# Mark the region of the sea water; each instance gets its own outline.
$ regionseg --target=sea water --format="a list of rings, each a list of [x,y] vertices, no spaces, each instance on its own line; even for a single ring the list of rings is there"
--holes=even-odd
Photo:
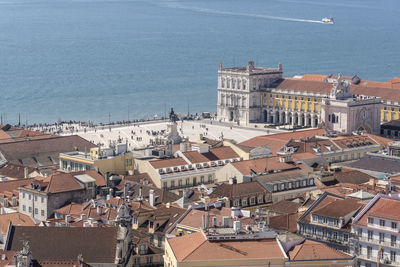
[[[145,118],[156,115],[163,116],[171,106],[178,112],[188,112],[216,111],[217,62],[222,62],[224,66],[245,66],[248,60],[254,60],[256,65],[277,67],[279,61],[283,63],[284,76],[300,75],[305,73],[357,75],[364,80],[384,81],[400,75],[400,0],[184,0],[0,0],[0,111],[4,123],[17,123],[19,113],[22,123],[54,122],[58,120],[90,120],[98,122]],[[320,23],[321,18],[333,16],[336,24],[328,25]]]

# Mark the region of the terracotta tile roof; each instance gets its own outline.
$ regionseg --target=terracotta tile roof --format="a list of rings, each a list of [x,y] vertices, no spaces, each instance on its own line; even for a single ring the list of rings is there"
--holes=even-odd
[[[362,203],[355,199],[347,198],[349,199],[336,199],[328,204],[321,207],[318,207],[318,206],[313,209],[312,213],[332,218],[336,218],[338,219],[347,215],[361,208],[362,207]]]
[[[276,87],[277,89],[290,90],[308,92],[323,93],[328,94],[332,88],[334,86],[330,83],[318,81],[313,81],[294,79],[288,78],[284,78],[286,79],[283,79],[278,83]]]
[[[230,184],[224,183],[217,187],[210,196],[211,197],[227,197],[232,200],[232,198],[236,198],[255,194],[264,194],[269,192],[261,185],[256,181],[252,182],[248,182],[237,184]]]
[[[369,138],[373,140],[379,144],[384,148],[388,146],[389,142],[390,143],[394,141],[391,139],[390,139],[383,137],[367,133],[365,133],[363,134],[369,137]]]
[[[333,138],[332,137],[332,141],[342,149],[347,149],[351,148],[368,146],[373,145],[379,145],[379,143],[369,137],[365,135],[361,136],[356,135],[353,135],[349,136],[341,136]]]
[[[28,179],[12,180],[8,181],[0,182],[0,193],[3,193],[7,191],[10,192],[14,192],[14,191],[18,192],[18,189],[21,186],[25,186],[30,184],[30,183],[35,180],[32,178],[26,178]],[[16,194],[18,197],[18,193]]]
[[[183,159],[181,158],[171,158],[169,159],[165,159],[150,161],[150,164],[156,169],[160,168],[164,168],[178,166],[189,164]]]
[[[200,232],[167,240],[169,243],[176,257],[179,262],[203,261],[228,260],[264,259],[283,259],[286,258],[275,239],[251,240],[231,241],[219,241],[211,242],[207,240],[201,232]]]
[[[124,177],[120,184],[122,184],[125,182],[135,182],[143,184],[144,182],[147,184],[153,184],[154,186],[154,181],[152,181],[151,177],[147,174],[149,173],[137,173],[133,175],[128,175]]]
[[[282,133],[268,135],[255,137],[240,143],[237,145],[255,148],[264,145],[268,146],[271,150],[273,154],[274,154],[284,146],[290,139],[297,140],[303,139],[315,136],[322,136],[327,133],[322,129],[310,129],[306,130],[297,131]]]
[[[78,215],[78,216],[83,213],[83,208],[88,204],[86,203],[71,203],[53,211],[56,213],[66,215]]]
[[[307,76],[303,79],[286,78],[279,81],[276,88],[278,89],[291,90],[297,91],[323,93],[328,94],[332,88],[333,84],[328,82],[323,81],[329,76],[319,75],[304,75]],[[382,86],[382,84],[374,84],[370,82],[365,83],[361,82],[359,85],[351,84],[350,87],[350,93],[357,95],[362,95],[375,97],[379,97],[385,100],[400,101],[400,95],[398,92],[398,79],[394,79],[393,82],[387,84],[387,87]]]
[[[77,181],[74,177],[72,173],[61,173],[57,172],[48,177],[44,178],[42,181],[40,177],[39,177],[35,179],[35,183],[37,183],[41,185],[42,189],[43,192],[56,193],[71,191],[79,190],[83,190],[83,188]]]
[[[0,254],[1,255],[0,260],[0,266],[13,266],[14,258],[14,257],[17,252],[18,251],[6,251],[2,250]],[[3,258],[4,256],[4,260]]]
[[[400,212],[399,214],[400,206],[400,201],[398,200],[381,197],[371,206],[367,212],[363,214],[356,224],[367,225],[367,219],[369,216],[377,218],[395,221],[400,221]]]
[[[192,163],[196,163],[209,162],[210,160],[207,156],[196,151],[190,151],[188,152],[183,152],[183,155]],[[215,159],[210,159],[213,160],[217,160],[217,158],[213,158]]]
[[[327,139],[323,139],[315,137],[311,137],[311,138],[300,140],[293,140],[288,142],[286,146],[295,148],[295,153],[310,153],[314,154],[318,153],[322,153],[339,150],[339,149],[331,140]]]
[[[106,227],[102,228],[94,227],[41,227],[19,226],[14,226],[10,238],[9,246],[6,250],[19,251],[23,248],[21,240],[29,241],[29,245],[33,255],[36,260],[76,260],[78,255],[82,254],[85,262],[92,263],[114,263],[116,254],[117,227]]]
[[[231,163],[236,169],[244,175],[249,175],[251,171],[249,170],[252,170],[259,174],[261,173],[265,173],[267,171],[281,171],[294,169],[298,169],[300,167],[299,166],[293,163],[287,163],[281,162],[279,161],[279,157],[269,157],[267,158],[262,158],[249,160],[239,161]]]
[[[297,231],[297,221],[301,214],[302,213],[294,213],[290,214],[286,213],[287,214],[283,214],[275,216],[271,216],[269,219],[269,227],[273,229],[286,231],[294,233]]]
[[[336,200],[342,199],[342,198],[334,196],[328,195],[315,207],[312,209],[319,209],[328,206]],[[310,211],[308,214],[303,217],[303,218],[299,220],[301,222],[310,223]]]
[[[231,147],[225,146],[221,146],[223,147],[212,148],[210,149],[210,153],[214,155],[217,159],[222,160],[234,158],[238,158],[239,156]]]
[[[0,176],[3,175],[11,178],[20,179],[25,178],[25,169],[24,171],[25,166],[19,164],[7,163],[6,165],[1,168],[0,169]],[[28,168],[28,174],[38,170],[37,168],[27,167],[25,168]]]
[[[206,153],[200,153],[196,151],[184,152],[183,153],[186,158],[192,163],[200,163],[212,161],[223,160],[227,159],[238,158],[239,156],[231,147],[223,146],[222,147],[212,148]]]
[[[17,212],[12,213],[0,214],[0,229],[4,236],[6,234],[10,221],[12,225],[19,226],[35,226],[35,223],[30,216]]]
[[[302,244],[297,245],[288,252],[289,257],[291,261],[300,261],[321,260],[352,260],[353,256],[350,255],[330,247],[322,243],[317,242],[309,240],[305,240]]]
[[[297,213],[298,209],[302,206],[302,204],[287,200],[282,200],[266,208],[268,210],[275,213],[282,214],[288,214]]]
[[[205,211],[201,210],[192,209],[179,223],[179,225],[182,225],[194,228],[197,228],[200,232],[202,220],[202,216],[206,213]],[[223,207],[221,208],[222,209],[212,208],[208,211],[209,217],[209,225],[212,225],[212,218],[215,217],[217,218],[217,222],[222,221],[222,218],[225,216],[229,217],[229,222],[231,226],[233,225],[233,221],[231,217],[231,209]]]

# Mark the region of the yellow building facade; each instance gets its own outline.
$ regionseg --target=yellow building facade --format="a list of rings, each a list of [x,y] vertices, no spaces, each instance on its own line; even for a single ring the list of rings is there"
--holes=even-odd
[[[101,174],[105,175],[109,173],[124,175],[128,174],[133,172],[134,162],[133,154],[128,152],[113,156],[109,156],[103,157],[99,156],[101,152],[101,148],[92,148],[89,153],[85,154],[85,153],[76,151],[67,153],[60,153],[60,170],[68,172],[76,171],[80,171],[94,169],[98,170]]]

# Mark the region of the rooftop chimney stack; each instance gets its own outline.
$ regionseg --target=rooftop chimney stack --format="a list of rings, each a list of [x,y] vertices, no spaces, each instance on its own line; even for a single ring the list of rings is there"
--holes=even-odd
[[[155,205],[155,198],[154,191],[152,188],[149,192],[149,203],[153,208]]]
[[[28,178],[29,174],[28,167],[24,167],[24,177],[25,179]]]

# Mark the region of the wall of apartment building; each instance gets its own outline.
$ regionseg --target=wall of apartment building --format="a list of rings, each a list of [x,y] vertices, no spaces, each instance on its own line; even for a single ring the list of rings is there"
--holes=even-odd
[[[243,181],[243,174],[239,171],[230,163],[228,164],[216,171],[216,182],[224,182],[229,181],[230,178],[236,178],[237,183],[242,183]]]
[[[376,152],[381,150],[381,147],[378,145],[373,145],[375,146],[362,147],[355,149],[350,149],[341,151],[337,151],[330,153],[323,153],[318,155],[323,158],[327,161],[331,163],[340,162],[359,159],[365,157],[366,153],[369,152]]]
[[[244,151],[237,146],[233,143],[231,141],[225,140],[224,139],[223,144],[224,146],[228,146],[232,148],[239,156],[241,158],[244,160],[246,160],[250,159],[250,153]]]
[[[50,193],[42,192],[26,188],[20,188],[19,197],[20,195],[19,208],[20,212],[27,215],[40,220],[45,220],[50,217],[54,214],[54,210],[59,208],[69,202],[81,203],[91,198],[91,192],[84,189],[64,192],[56,193]],[[35,212],[37,208],[37,213]],[[31,210],[28,209],[31,207]]]

